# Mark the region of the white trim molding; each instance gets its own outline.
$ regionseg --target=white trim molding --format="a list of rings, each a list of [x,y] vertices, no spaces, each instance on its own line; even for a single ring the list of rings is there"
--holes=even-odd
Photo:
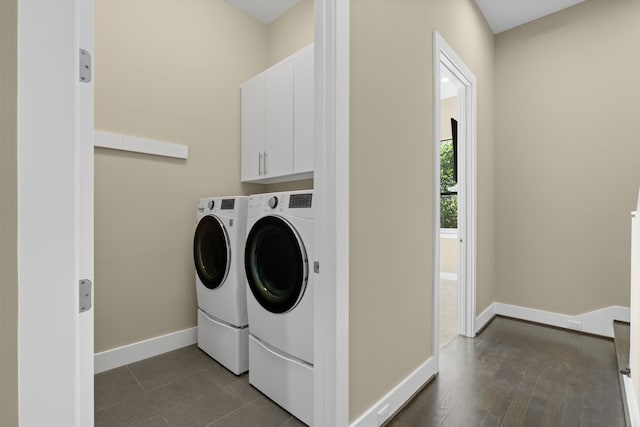
[[[520,306],[495,302],[488,306],[475,320],[476,330],[476,334],[490,321],[497,315],[519,319],[556,327],[589,333],[591,334],[613,338],[613,321],[616,320],[625,322],[629,322],[630,316],[630,307],[612,306],[576,315],[569,315],[541,310]]]
[[[496,303],[494,302],[487,307],[481,314],[476,317],[475,324],[475,334],[477,335],[479,331],[483,329],[496,315],[496,309],[495,307]]]
[[[629,413],[629,417],[631,425],[631,427],[640,427],[640,411],[638,407],[638,403],[636,399],[635,391],[633,385],[632,379],[626,375],[622,375],[624,383],[624,389],[626,396],[627,405]]]
[[[495,314],[567,329],[575,330],[592,334],[613,338],[613,321],[617,320],[626,322],[630,322],[630,307],[612,306],[577,315],[569,315],[502,303],[494,303],[495,310]]]
[[[440,271],[440,280],[456,281],[457,283],[458,277],[457,273],[445,272]]]
[[[194,327],[156,337],[109,350],[95,354],[94,359],[94,369],[96,374],[128,364],[171,351],[197,343],[197,327]]]
[[[397,412],[410,400],[412,396],[428,383],[437,373],[437,367],[435,359],[431,357],[421,365],[408,376],[368,410],[351,424],[350,427],[369,427],[380,426]]]
[[[180,144],[154,140],[114,133],[96,130],[94,146],[98,147],[156,155],[175,158],[184,159],[188,159],[188,146]]]
[[[458,237],[458,229],[442,228],[440,228],[440,238],[449,239],[457,239]]]

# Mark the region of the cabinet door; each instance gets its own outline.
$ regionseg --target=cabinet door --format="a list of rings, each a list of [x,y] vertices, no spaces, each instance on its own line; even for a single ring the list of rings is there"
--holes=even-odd
[[[265,76],[261,74],[244,83],[241,87],[241,181],[255,180],[263,177],[263,160],[265,137]]]
[[[293,170],[293,61],[286,61],[271,69],[265,73],[265,150],[264,169],[267,177],[273,177],[291,174]]]
[[[313,155],[314,145],[314,44],[306,47],[295,56],[294,65],[294,173],[299,173],[313,171],[314,167]]]

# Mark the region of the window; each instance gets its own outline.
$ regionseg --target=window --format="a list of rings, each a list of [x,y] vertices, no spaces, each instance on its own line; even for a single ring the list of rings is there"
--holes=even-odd
[[[440,201],[440,227],[443,229],[457,229],[458,206],[457,199],[457,185],[454,174],[454,160],[453,139],[448,139],[440,141],[440,190],[441,194]]]

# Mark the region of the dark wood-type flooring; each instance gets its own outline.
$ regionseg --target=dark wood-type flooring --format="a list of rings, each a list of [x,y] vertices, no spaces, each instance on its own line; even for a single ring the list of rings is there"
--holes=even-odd
[[[572,332],[501,317],[496,317],[480,335],[473,339],[457,337],[440,352],[440,373],[394,418],[387,425],[392,427],[443,426],[625,426],[624,413],[618,377],[616,356],[612,340]]]

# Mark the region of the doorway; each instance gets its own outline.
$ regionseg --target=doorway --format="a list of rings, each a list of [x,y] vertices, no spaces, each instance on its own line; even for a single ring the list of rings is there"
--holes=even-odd
[[[439,350],[457,335],[475,337],[476,246],[476,77],[440,34],[436,31],[434,37],[434,202],[435,209],[434,224],[434,252],[433,347],[434,356],[438,361]]]
[[[440,132],[439,143],[440,169],[440,233],[435,237],[439,239],[440,252],[439,273],[439,349],[443,348],[459,333],[458,310],[458,255],[459,251],[458,226],[459,217],[458,200],[458,170],[459,156],[457,130],[459,115],[458,93],[462,88],[461,83],[441,64],[440,90]]]

